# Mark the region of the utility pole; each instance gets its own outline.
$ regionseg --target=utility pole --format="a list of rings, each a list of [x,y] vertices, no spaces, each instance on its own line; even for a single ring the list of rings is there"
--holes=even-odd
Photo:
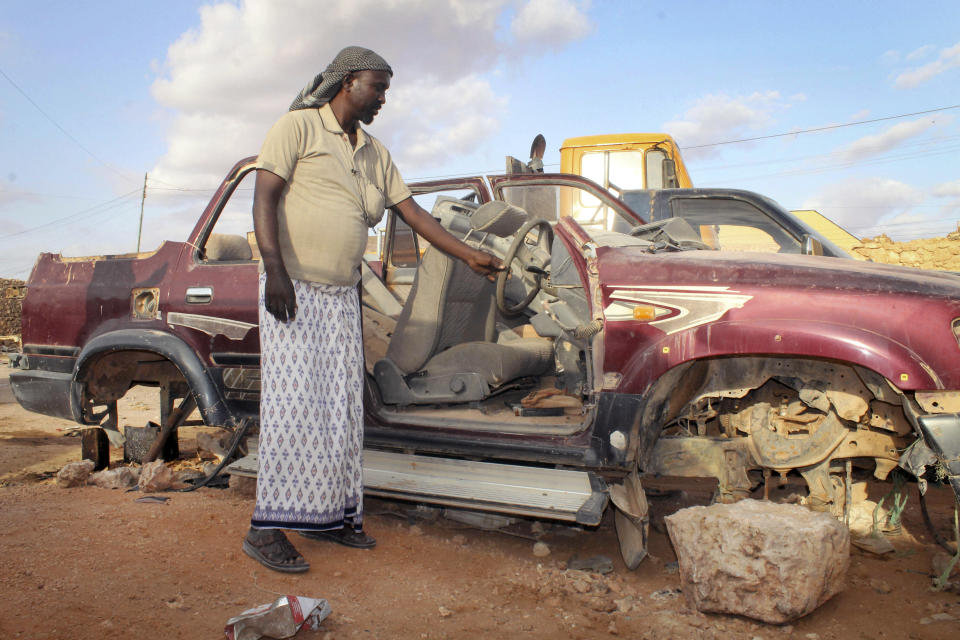
[[[148,175],[149,174],[145,173],[144,178],[144,182],[142,194],[141,203],[139,222],[137,244],[137,253],[140,252],[144,207],[144,203],[146,195],[147,183],[147,179]]]

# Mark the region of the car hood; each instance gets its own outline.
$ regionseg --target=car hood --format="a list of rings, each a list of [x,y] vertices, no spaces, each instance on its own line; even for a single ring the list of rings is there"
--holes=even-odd
[[[931,271],[899,266],[830,257],[784,254],[689,251],[652,254],[634,248],[619,248],[603,247],[597,251],[601,284],[616,286],[683,285],[762,286],[790,288],[847,290],[881,293],[903,293],[960,299],[960,276],[951,272]]]

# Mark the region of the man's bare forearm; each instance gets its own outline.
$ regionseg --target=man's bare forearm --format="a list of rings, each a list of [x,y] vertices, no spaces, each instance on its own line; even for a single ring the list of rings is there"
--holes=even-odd
[[[285,267],[279,245],[278,205],[281,194],[286,183],[282,178],[268,171],[258,169],[255,188],[253,213],[255,234],[267,278],[264,291],[264,304],[267,311],[282,322],[287,322],[295,316],[297,307],[295,290]]]
[[[256,179],[253,209],[254,230],[258,248],[264,264],[265,271],[269,274],[277,273],[287,274],[280,250],[278,236],[278,218],[277,209],[281,193],[286,183],[282,178],[266,170],[258,169]]]
[[[410,197],[396,205],[393,209],[417,233],[441,251],[466,263],[475,271],[482,274],[487,274],[502,270],[503,267],[499,259],[487,253],[471,247],[452,235]]]

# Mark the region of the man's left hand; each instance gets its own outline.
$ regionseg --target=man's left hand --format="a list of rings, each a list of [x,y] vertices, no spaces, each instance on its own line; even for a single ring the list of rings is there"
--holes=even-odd
[[[475,250],[471,254],[466,261],[467,265],[476,273],[483,276],[491,277],[505,268],[501,260],[493,255],[483,251]]]

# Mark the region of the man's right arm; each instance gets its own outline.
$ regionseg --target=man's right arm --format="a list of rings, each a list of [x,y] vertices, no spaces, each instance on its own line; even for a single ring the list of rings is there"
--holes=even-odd
[[[278,236],[278,202],[287,181],[266,169],[257,169],[253,208],[254,229],[266,276],[265,291],[265,309],[280,321],[285,322],[294,318],[297,309],[296,298],[292,282],[286,270],[280,250]]]

